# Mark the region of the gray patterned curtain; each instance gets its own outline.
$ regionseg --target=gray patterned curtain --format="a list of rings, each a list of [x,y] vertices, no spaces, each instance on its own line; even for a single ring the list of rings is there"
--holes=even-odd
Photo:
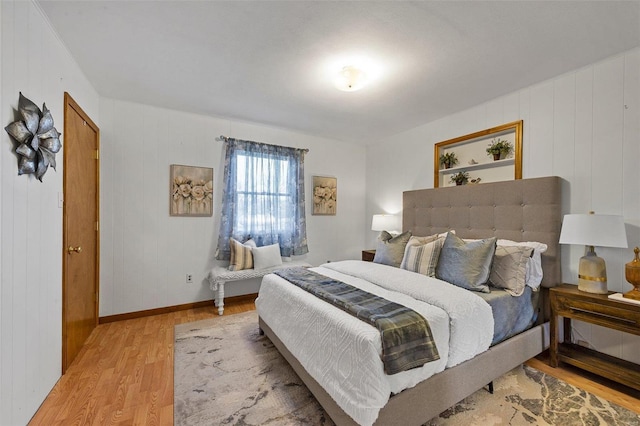
[[[250,238],[254,239],[259,247],[279,243],[282,256],[302,255],[308,253],[306,230],[304,186],[304,156],[305,150],[227,138],[225,142],[225,158],[221,221],[216,256],[217,260],[228,260],[230,256],[229,237],[242,242]]]

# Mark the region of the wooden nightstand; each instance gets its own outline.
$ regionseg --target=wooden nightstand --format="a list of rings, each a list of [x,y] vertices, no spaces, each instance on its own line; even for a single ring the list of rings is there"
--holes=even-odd
[[[589,349],[571,342],[571,318],[617,330],[640,335],[640,305],[616,301],[609,298],[605,295],[595,294],[579,291],[575,285],[564,284],[550,289],[551,316],[550,321],[550,363],[551,367],[557,367],[559,360],[618,382],[630,387],[640,390],[640,365]],[[562,316],[564,320],[564,343],[558,343],[558,316]]]
[[[375,256],[375,254],[376,250],[363,250],[362,253],[362,261],[367,261],[372,262]]]

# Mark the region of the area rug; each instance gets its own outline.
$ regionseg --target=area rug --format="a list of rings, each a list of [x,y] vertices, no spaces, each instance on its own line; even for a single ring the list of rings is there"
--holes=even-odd
[[[267,337],[259,335],[256,311],[241,313],[175,326],[174,386],[174,425],[334,425],[331,420]],[[494,381],[494,395],[483,388],[430,421],[425,425],[514,425],[640,425],[640,416],[629,410],[605,400],[527,366],[520,366]]]

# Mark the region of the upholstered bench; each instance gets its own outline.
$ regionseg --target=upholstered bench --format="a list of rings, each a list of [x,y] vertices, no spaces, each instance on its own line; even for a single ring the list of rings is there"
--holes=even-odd
[[[263,277],[268,274],[277,270],[300,266],[307,267],[313,266],[303,261],[289,261],[276,266],[260,269],[247,269],[236,271],[229,271],[226,267],[220,266],[214,267],[209,273],[207,278],[209,282],[211,290],[213,290],[215,295],[215,305],[218,309],[219,315],[223,315],[224,307],[224,291],[225,283]]]

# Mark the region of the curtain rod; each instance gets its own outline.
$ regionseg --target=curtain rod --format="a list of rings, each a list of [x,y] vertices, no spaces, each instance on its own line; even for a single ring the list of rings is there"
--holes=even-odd
[[[218,141],[226,142],[229,139],[233,139],[223,135],[221,135],[215,139]],[[258,143],[266,145],[276,146],[277,145],[263,143],[263,142],[248,141],[246,142]],[[309,151],[309,149],[301,149],[303,152],[308,153]]]

